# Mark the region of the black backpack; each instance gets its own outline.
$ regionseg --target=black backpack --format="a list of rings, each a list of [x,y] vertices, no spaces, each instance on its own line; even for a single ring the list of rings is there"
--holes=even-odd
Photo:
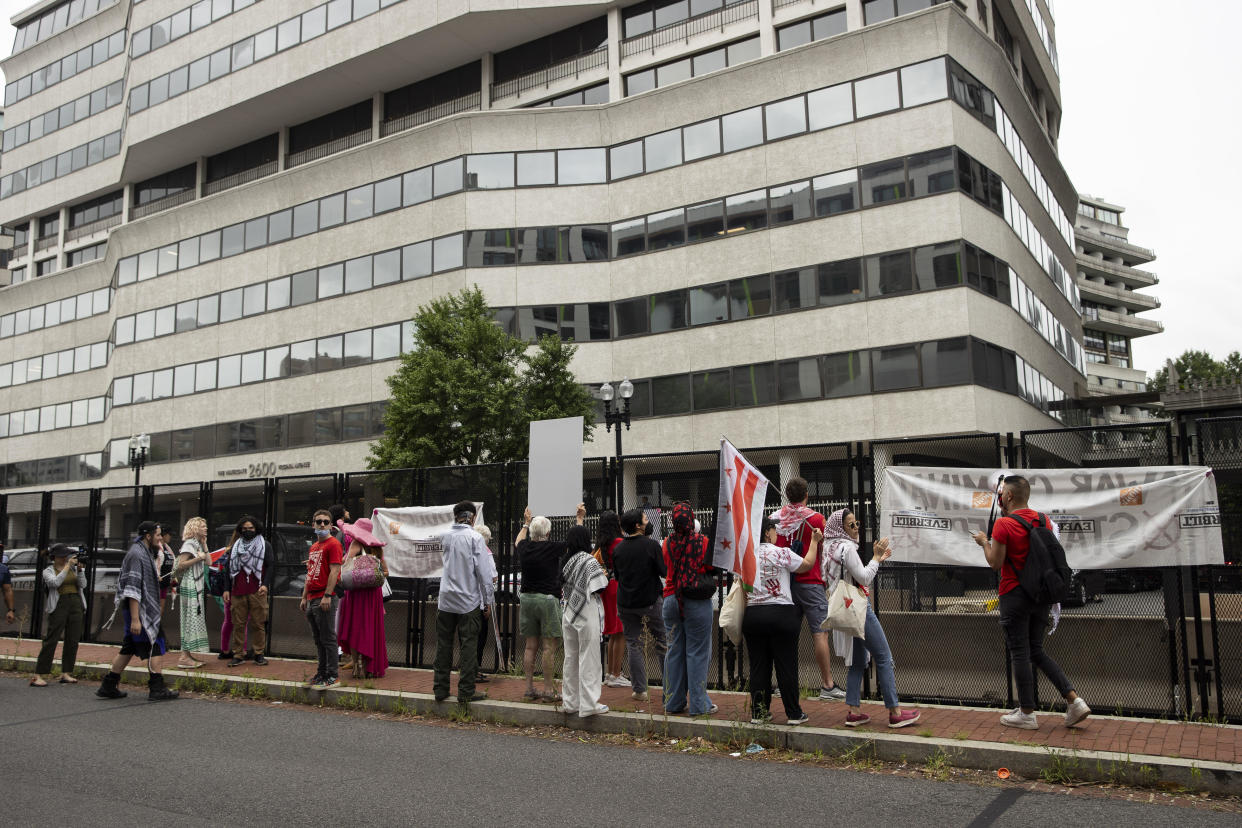
[[[1072,571],[1067,563],[1064,549],[1049,525],[1047,516],[1040,514],[1037,522],[1033,524],[1016,515],[1008,515],[1027,530],[1029,541],[1029,549],[1023,569],[1017,572],[1020,587],[1036,604],[1045,605],[1063,602],[1069,597],[1072,575]]]

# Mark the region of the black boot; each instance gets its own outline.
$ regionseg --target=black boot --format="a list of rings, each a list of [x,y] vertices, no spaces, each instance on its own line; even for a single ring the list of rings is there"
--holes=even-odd
[[[179,698],[179,692],[166,687],[163,675],[159,673],[151,673],[149,677],[149,688],[148,701],[158,701],[173,700]]]
[[[121,676],[114,672],[110,672],[105,675],[100,687],[96,691],[96,696],[107,699],[117,699],[127,697],[127,692],[119,690],[118,686]]]

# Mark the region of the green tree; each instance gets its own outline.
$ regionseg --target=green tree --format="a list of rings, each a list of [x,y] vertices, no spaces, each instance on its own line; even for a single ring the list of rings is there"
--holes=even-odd
[[[368,465],[374,469],[466,464],[526,459],[530,424],[532,420],[583,415],[585,437],[589,437],[594,418],[591,396],[576,381],[568,368],[577,347],[554,336],[545,336],[528,355],[528,345],[495,325],[492,312],[477,286],[437,299],[418,309],[414,318],[415,332],[413,348],[402,355],[399,368],[387,381],[392,395],[385,415],[385,434],[372,445]]]
[[[1242,382],[1242,353],[1235,350],[1222,361],[1215,360],[1208,352],[1190,349],[1173,361],[1178,383],[1184,385],[1191,385],[1199,383],[1224,382]],[[1148,380],[1148,390],[1163,391],[1167,387],[1169,366],[1165,365]]]

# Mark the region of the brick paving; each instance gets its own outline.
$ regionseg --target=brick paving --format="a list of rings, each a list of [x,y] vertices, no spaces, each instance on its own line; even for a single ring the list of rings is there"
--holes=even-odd
[[[855,733],[874,731],[943,738],[1075,750],[1111,752],[1230,763],[1242,762],[1242,726],[1092,716],[1079,728],[1064,728],[1060,714],[1041,714],[1037,731],[1016,730],[1000,726],[1000,710],[962,707],[921,707],[922,719],[901,731],[889,730],[883,706],[866,701],[863,709],[873,717],[869,725],[853,729]],[[211,655],[206,666],[193,672],[206,675],[259,677],[273,680],[304,681],[315,671],[312,661],[271,657],[265,667],[248,662],[233,669]],[[427,669],[393,668],[383,678],[363,680],[342,677],[341,687],[355,686],[425,695],[432,694],[432,672]],[[616,711],[661,713],[660,687],[652,687],[649,702],[634,702],[629,688],[603,688],[602,701]],[[841,702],[802,701],[812,727],[842,728],[847,707]],[[519,677],[493,675],[488,683],[478,685],[493,700],[524,702],[525,680]],[[714,718],[721,720],[748,720],[748,698],[744,693],[717,691],[709,693],[720,709]],[[82,644],[77,658],[81,664],[104,664],[110,662],[119,648],[110,645]],[[38,656],[39,641],[17,641],[0,642],[0,655]],[[781,705],[774,699],[774,724],[786,722]],[[175,654],[167,660],[166,669],[175,670]]]

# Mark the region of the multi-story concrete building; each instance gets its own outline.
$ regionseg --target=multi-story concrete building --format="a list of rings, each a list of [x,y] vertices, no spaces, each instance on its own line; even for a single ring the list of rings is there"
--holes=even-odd
[[[523,338],[551,330],[581,343],[573,368],[583,383],[635,381],[628,453],[714,448],[722,432],[744,447],[1055,427],[1058,403],[1086,381],[1074,253],[1075,190],[1056,156],[1061,101],[1052,20],[1046,0],[649,0],[637,3],[596,0],[45,0],[12,19],[19,31],[6,73],[0,222],[14,231],[13,284],[0,291],[0,487],[127,485],[130,435],[151,435],[147,483],[361,469],[382,421],[387,385],[419,304],[474,283],[483,287],[500,323]],[[598,438],[587,454],[607,454],[610,440]]]
[[[1092,419],[1101,424],[1150,421],[1154,406],[1126,402],[1126,396],[1147,392],[1146,372],[1134,364],[1132,342],[1134,338],[1160,333],[1164,329],[1161,322],[1136,315],[1160,306],[1159,298],[1137,291],[1159,283],[1156,274],[1138,268],[1156,259],[1154,251],[1129,242],[1129,230],[1123,223],[1124,207],[1080,193],[1075,230],[1077,283],[1080,291],[1084,333],[1083,343],[1087,362],[1087,389],[1089,394],[1117,396],[1120,404],[1097,409]]]

